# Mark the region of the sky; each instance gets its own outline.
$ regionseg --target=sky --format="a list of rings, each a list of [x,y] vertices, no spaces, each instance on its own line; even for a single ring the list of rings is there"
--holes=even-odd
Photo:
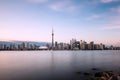
[[[30,41],[51,42],[52,27],[54,30],[54,37],[55,41],[61,42],[65,42],[69,43],[72,38],[74,38],[80,41],[80,40],[84,40],[88,42],[93,41],[96,43],[103,43],[109,45],[115,45],[120,46],[120,0],[0,0],[0,40],[15,40]]]

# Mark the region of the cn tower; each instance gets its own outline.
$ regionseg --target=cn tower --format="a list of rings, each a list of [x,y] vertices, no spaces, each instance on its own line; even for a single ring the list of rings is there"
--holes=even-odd
[[[52,27],[52,51],[54,48],[54,32]]]

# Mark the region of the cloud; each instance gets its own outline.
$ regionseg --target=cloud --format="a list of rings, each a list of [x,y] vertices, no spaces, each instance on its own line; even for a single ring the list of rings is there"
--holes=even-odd
[[[64,7],[68,5],[63,2],[57,2],[49,6],[49,8],[56,11],[60,11],[63,10]]]
[[[94,3],[109,3],[116,2],[120,1],[120,0],[93,0]]]
[[[112,13],[113,12],[117,12],[119,15],[120,11],[120,6],[118,6],[114,8],[111,8]]]
[[[116,29],[120,29],[120,24],[118,25],[113,25],[115,26],[108,25],[105,27],[99,28],[102,30],[111,30]]]
[[[103,30],[111,30],[120,29],[120,14],[115,14],[111,16],[110,15],[107,21],[107,24],[106,25],[102,25],[104,26],[100,28]]]
[[[113,30],[120,29],[120,15],[115,14],[117,15],[115,16],[108,16],[110,17],[107,21],[108,24],[103,25],[100,29],[103,30]]]
[[[71,0],[60,0],[62,1],[58,1],[50,5],[49,6],[50,9],[57,11],[71,11],[71,12],[75,10],[76,10],[77,7],[73,4]]]
[[[44,3],[50,1],[48,0],[27,0],[27,1],[35,3]]]
[[[99,19],[101,16],[102,15],[94,14],[90,16],[86,19],[88,20],[92,20]]]
[[[120,1],[120,0],[99,0],[103,3],[108,3]]]
[[[109,3],[117,0],[99,0],[103,3]]]
[[[101,26],[101,28],[100,28],[101,30],[116,30],[116,29],[119,29],[120,30],[120,6],[118,6],[110,9],[111,11],[109,13],[105,14],[106,16],[103,16],[106,17],[106,23],[108,24]],[[110,13],[110,14],[109,14]],[[107,17],[106,16],[107,16]]]

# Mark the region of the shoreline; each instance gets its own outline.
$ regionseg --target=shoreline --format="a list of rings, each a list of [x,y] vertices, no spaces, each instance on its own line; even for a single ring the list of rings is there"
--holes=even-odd
[[[96,68],[92,68],[91,71],[80,71],[76,72],[75,76],[75,80],[77,79],[78,80],[120,80],[120,70],[119,72],[111,70],[105,71],[107,70],[101,70]]]
[[[120,50],[0,50],[1,51],[120,51]]]

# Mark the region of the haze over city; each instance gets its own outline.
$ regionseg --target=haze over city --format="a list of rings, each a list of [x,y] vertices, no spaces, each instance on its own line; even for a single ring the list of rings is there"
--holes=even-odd
[[[78,40],[84,40],[89,42],[91,41],[95,41],[95,43],[101,43],[120,46],[120,37],[119,39],[120,33],[120,0],[0,0],[0,40],[7,40],[5,41],[13,40],[32,41],[52,42],[51,41],[51,34],[52,28],[54,29],[54,33],[55,41],[62,42],[69,42],[72,38],[76,38]]]

